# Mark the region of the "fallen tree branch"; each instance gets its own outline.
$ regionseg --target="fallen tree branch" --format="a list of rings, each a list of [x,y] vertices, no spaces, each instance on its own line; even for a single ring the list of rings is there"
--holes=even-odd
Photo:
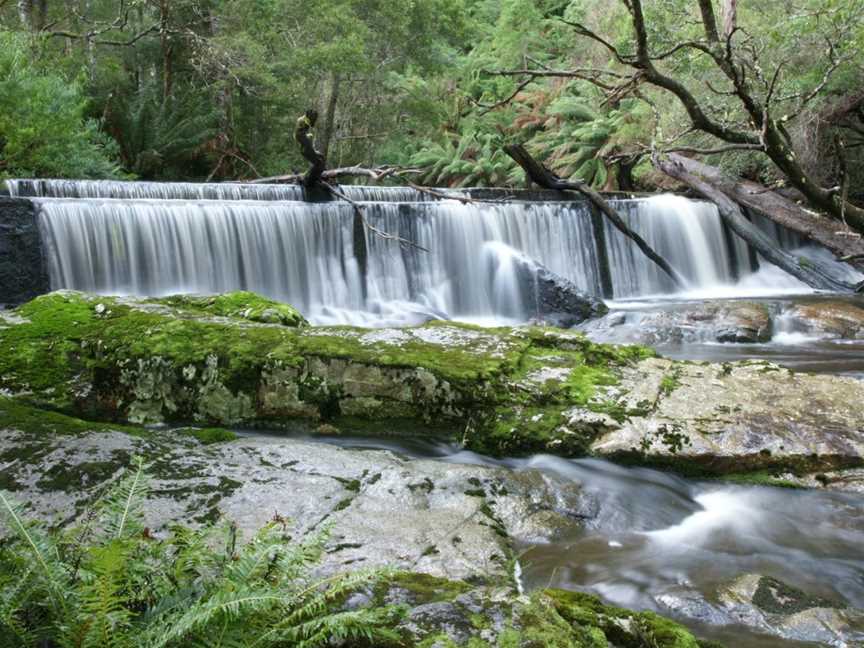
[[[738,204],[723,192],[700,176],[690,172],[686,166],[688,159],[674,154],[662,157],[656,153],[652,159],[654,166],[670,177],[680,181],[689,186],[700,195],[716,204],[722,219],[734,232],[750,245],[769,262],[779,267],[814,289],[837,291],[853,291],[854,287],[832,275],[820,262],[809,259],[803,260],[778,248],[773,240],[747,219]]]
[[[353,166],[326,170],[321,173],[321,179],[332,180],[342,177],[366,177],[374,181],[380,181],[396,173],[403,174],[417,174],[422,171],[411,169],[401,169],[397,167],[388,166],[379,168],[366,168],[358,166]],[[276,183],[297,184],[303,181],[304,174],[294,173],[285,175],[266,177],[248,181],[253,184],[269,184]]]
[[[724,194],[734,202],[763,215],[770,220],[829,250],[836,256],[842,259],[848,257],[848,261],[860,270],[864,270],[864,243],[860,236],[850,230],[838,231],[838,221],[825,217],[821,217],[765,186],[751,181],[729,177],[718,168],[693,159],[673,154],[669,154],[669,159],[685,169],[687,173],[702,180]]]
[[[628,226],[614,208],[598,193],[582,182],[567,181],[562,179],[547,169],[533,158],[522,145],[509,145],[504,147],[504,151],[525,170],[531,180],[542,187],[559,191],[575,192],[585,196],[620,232],[632,240],[642,252],[664,272],[674,283],[678,287],[684,287],[688,284],[687,280],[664,259],[652,249],[648,243]]]
[[[325,181],[319,179],[318,184],[326,189],[333,196],[347,202],[353,207],[355,214],[361,221],[365,229],[369,230],[382,239],[397,242],[402,246],[418,249],[429,253],[428,249],[414,242],[394,234],[386,232],[370,224],[366,218],[363,210],[364,206],[350,198]]]

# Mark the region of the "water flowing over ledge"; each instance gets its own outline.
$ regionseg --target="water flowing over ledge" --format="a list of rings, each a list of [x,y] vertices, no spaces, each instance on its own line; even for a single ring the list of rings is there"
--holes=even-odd
[[[363,201],[371,225],[414,241],[431,251],[405,249],[365,232],[358,241],[351,207],[341,202],[301,202],[303,189],[292,185],[157,183],[56,180],[7,180],[11,195],[32,197],[39,209],[39,219],[53,289],[70,288],[108,294],[161,295],[172,293],[213,293],[240,289],[251,290],[297,305],[313,322],[375,325],[412,324],[434,317],[483,322],[522,322],[539,315],[523,268],[534,259],[587,293],[622,298],[669,294],[674,287],[624,236],[598,218],[584,202],[465,203],[433,199],[409,187],[342,187],[352,199]],[[693,291],[729,290],[760,267],[757,257],[723,226],[713,205],[670,195],[615,202],[627,222],[691,281]],[[796,247],[799,242],[766,222],[761,224],[785,247]],[[781,288],[800,290],[799,284],[781,272]]]

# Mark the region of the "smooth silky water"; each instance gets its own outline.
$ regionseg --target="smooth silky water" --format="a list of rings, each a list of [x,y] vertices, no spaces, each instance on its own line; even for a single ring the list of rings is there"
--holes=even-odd
[[[34,197],[37,202],[53,287],[151,296],[182,292],[209,293],[244,288],[297,305],[315,324],[410,325],[435,317],[494,324],[521,324],[535,315],[514,270],[525,257],[537,260],[592,294],[600,293],[599,245],[585,203],[511,203],[476,205],[434,200],[409,188],[343,188],[364,205],[370,223],[429,248],[429,253],[399,246],[365,232],[368,261],[365,291],[355,250],[351,207],[337,203],[304,203],[298,187],[61,181],[8,181],[10,194]],[[496,461],[443,444],[348,437],[317,439],[352,447],[384,448],[412,457],[436,457],[443,461],[502,465],[514,470],[541,469],[552,479],[578,482],[598,499],[597,515],[578,523],[555,543],[522,547],[522,577],[527,587],[561,586],[595,592],[614,604],[665,613],[662,598],[696,592],[709,598],[718,585],[750,571],[773,576],[814,593],[864,608],[864,502],[860,496],[695,482],[652,470],[625,468],[594,460],[568,460],[547,456]],[[687,289],[675,295],[667,279],[612,227],[603,226],[615,298],[609,305],[633,319],[650,310],[678,309],[705,300],[747,297],[787,302],[813,293],[783,272],[758,261],[745,244],[725,230],[713,206],[672,196],[615,203],[627,222],[690,280]],[[855,374],[864,371],[864,342],[815,341],[779,328],[769,345],[690,344],[660,346],[671,357],[717,360],[765,357],[805,370]],[[793,642],[759,636],[744,628],[698,625],[685,621],[701,634],[724,641],[731,648],[794,646]],[[757,219],[779,246],[792,251],[802,244],[795,236]]]

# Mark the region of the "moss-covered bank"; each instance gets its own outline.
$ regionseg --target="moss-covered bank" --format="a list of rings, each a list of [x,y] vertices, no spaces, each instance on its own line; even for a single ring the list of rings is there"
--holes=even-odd
[[[426,575],[403,572],[377,587],[373,599],[377,604],[400,603],[409,605],[407,617],[398,628],[402,636],[401,645],[420,648],[464,646],[468,648],[605,648],[613,646],[624,648],[717,648],[719,644],[699,640],[683,626],[651,612],[636,612],[603,604],[599,598],[589,594],[555,589],[534,592],[529,596],[519,596],[511,590],[473,587],[463,582],[438,579]]]
[[[7,316],[0,333],[0,386],[43,406],[97,420],[139,423],[192,422],[208,425],[279,425],[295,422],[353,427],[409,419],[467,441],[473,448],[494,453],[524,451],[563,443],[562,451],[584,453],[596,434],[587,428],[576,434],[561,434],[563,408],[575,406],[615,416],[626,415],[626,405],[606,397],[605,388],[619,382],[621,369],[653,353],[645,348],[596,345],[579,335],[548,329],[485,329],[437,321],[416,329],[372,331],[347,327],[307,328],[287,307],[246,294],[204,298],[174,297],[156,300],[135,301],[63,292],[40,297]],[[513,432],[514,417],[530,422],[530,430]]]
[[[545,328],[483,328],[447,322],[433,322],[417,328],[368,330],[349,327],[310,327],[293,308],[248,293],[141,300],[100,297],[68,291],[44,296],[0,316],[0,388],[39,406],[94,420],[146,424],[294,427],[331,432],[443,434],[479,452],[496,455],[544,451],[571,456],[591,454],[697,474],[778,475],[802,475],[864,466],[864,412],[856,403],[864,402],[864,383],[847,378],[803,376],[764,362],[713,364],[662,360],[646,347],[595,344],[576,332]]]

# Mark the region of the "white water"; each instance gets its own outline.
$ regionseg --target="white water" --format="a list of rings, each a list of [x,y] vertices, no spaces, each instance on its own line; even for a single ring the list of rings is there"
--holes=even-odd
[[[465,204],[448,200],[429,200],[413,189],[344,187],[354,199],[364,201],[368,222],[429,249],[429,253],[405,247],[365,232],[369,264],[365,282],[355,253],[352,207],[340,202],[300,203],[301,189],[293,186],[40,180],[6,182],[12,195],[36,195],[53,288],[71,288],[107,294],[165,295],[173,293],[212,293],[246,288],[297,305],[315,324],[408,325],[436,316],[487,323],[522,322],[534,316],[524,279],[520,282],[517,265],[526,258],[536,260],[591,294],[601,294],[599,251],[589,212],[584,203],[539,203]],[[728,237],[713,205],[673,196],[660,196],[616,203],[628,223],[691,282],[690,292],[712,294],[735,290],[735,276],[750,274],[753,268],[744,242]],[[666,295],[673,289],[667,277],[607,222],[604,226],[615,298]],[[771,286],[800,292],[800,284],[775,268]]]

